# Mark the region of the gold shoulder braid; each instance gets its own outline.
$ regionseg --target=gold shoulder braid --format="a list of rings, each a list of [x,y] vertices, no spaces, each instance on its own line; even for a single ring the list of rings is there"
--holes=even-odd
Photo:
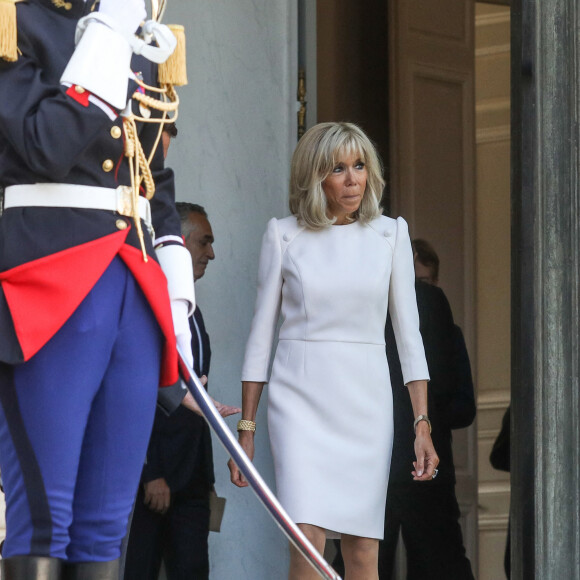
[[[10,62],[14,62],[18,59],[17,37],[16,2],[19,0],[0,0],[0,59]]]
[[[132,115],[123,119],[125,135],[125,155],[128,159],[130,167],[133,208],[133,217],[143,254],[144,261],[148,261],[138,208],[139,193],[142,181],[145,185],[146,198],[150,200],[156,190],[150,167],[154,154],[160,142],[164,124],[176,122],[179,103],[179,99],[173,86],[182,86],[187,84],[184,28],[178,25],[168,25],[178,41],[176,49],[166,62],[160,65],[158,71],[159,88],[146,85],[141,81],[137,81],[143,90],[159,95],[157,99],[138,91],[131,97],[139,103],[142,111],[151,109],[163,112],[159,118]],[[0,59],[14,63],[18,58],[17,35],[16,2],[22,0],[0,0]],[[159,123],[159,131],[151,152],[146,156],[138,137],[137,122]],[[165,1],[154,0],[154,19],[160,19],[164,11]],[[70,9],[70,3],[63,0],[51,0],[56,6]]]
[[[185,36],[183,26],[169,25],[178,42],[175,50],[166,63],[160,64],[158,75],[160,87],[152,87],[137,79],[138,83],[143,90],[156,94],[158,99],[137,90],[131,98],[140,104],[141,117],[133,114],[123,119],[123,123],[125,135],[125,155],[128,159],[130,169],[134,219],[143,254],[144,261],[148,262],[138,208],[138,203],[140,187],[144,182],[145,196],[149,201],[155,194],[155,185],[150,166],[155,152],[160,142],[164,125],[175,122],[178,115],[179,99],[174,87],[187,85],[185,49]],[[148,156],[145,153],[138,137],[137,122],[159,124],[158,135]],[[152,109],[162,113],[161,117],[154,117],[143,113]]]
[[[71,2],[67,2],[64,0],[51,0],[53,5],[57,8],[62,9],[66,9],[64,10],[68,11],[72,9],[72,4]]]

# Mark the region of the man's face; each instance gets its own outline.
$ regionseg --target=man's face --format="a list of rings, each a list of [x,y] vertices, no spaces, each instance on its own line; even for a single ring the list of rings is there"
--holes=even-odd
[[[415,257],[414,263],[415,271],[415,275],[416,279],[432,285],[436,286],[438,281],[434,277],[433,269],[423,264]]]
[[[194,228],[185,240],[185,244],[191,255],[194,273],[194,281],[196,281],[204,275],[209,260],[213,260],[215,256],[213,249],[214,238],[211,226],[207,218],[198,213],[191,212],[188,219],[194,226]]]

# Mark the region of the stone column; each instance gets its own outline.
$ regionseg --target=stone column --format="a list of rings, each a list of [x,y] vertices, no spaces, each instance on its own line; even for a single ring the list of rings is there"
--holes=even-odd
[[[511,454],[512,500],[512,578],[519,580],[580,580],[580,505],[579,308],[580,260],[579,237],[579,193],[578,118],[580,95],[579,57],[579,0],[512,0],[512,317],[512,431]]]

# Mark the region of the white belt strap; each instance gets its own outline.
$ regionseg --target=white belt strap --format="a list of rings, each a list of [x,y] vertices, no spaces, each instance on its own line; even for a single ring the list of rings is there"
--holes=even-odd
[[[86,209],[97,209],[117,212],[123,216],[132,217],[132,195],[131,188],[126,186],[120,186],[115,189],[97,187],[72,184],[44,183],[25,184],[6,187],[4,194],[4,209],[16,207],[60,207]],[[138,203],[140,216],[151,229],[151,213],[149,201],[143,197],[139,197]]]

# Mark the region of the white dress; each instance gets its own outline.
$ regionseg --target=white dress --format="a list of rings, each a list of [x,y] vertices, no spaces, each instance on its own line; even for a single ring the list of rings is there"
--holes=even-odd
[[[311,524],[325,528],[332,535],[344,533],[363,537],[382,538],[385,506],[393,433],[392,396],[385,348],[384,331],[388,307],[392,318],[405,382],[429,378],[420,332],[414,286],[414,266],[407,225],[403,219],[378,218],[365,226],[358,222],[314,231],[299,226],[295,217],[270,220],[263,241],[260,260],[257,301],[242,372],[242,380],[268,382],[268,369],[275,328],[280,312],[283,320],[268,388],[268,424],[279,500],[295,522]]]

